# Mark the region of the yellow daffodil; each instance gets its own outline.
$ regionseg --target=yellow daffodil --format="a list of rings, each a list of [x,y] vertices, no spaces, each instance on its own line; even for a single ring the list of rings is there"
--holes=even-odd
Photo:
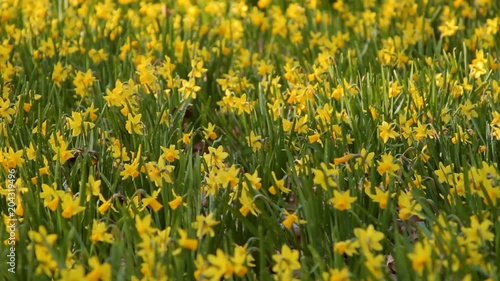
[[[178,239],[179,246],[185,249],[192,250],[196,250],[198,247],[198,241],[199,240],[195,239],[188,238],[188,233],[184,230],[179,228],[178,231],[178,232],[180,236],[179,241]]]
[[[66,218],[70,218],[86,209],[86,207],[80,206],[80,201],[79,197],[73,198],[74,197],[70,194],[66,193],[62,198],[62,205],[61,203],[62,209],[62,217]]]
[[[351,204],[357,200],[357,198],[355,197],[351,197],[350,194],[350,190],[344,191],[345,192],[340,192],[336,190],[333,191],[334,195],[335,196],[328,201],[333,204],[334,208],[340,211],[350,210],[351,208]]]
[[[391,138],[394,139],[398,137],[399,135],[398,133],[394,131],[393,124],[390,124],[385,121],[383,121],[381,125],[378,126],[379,131],[379,135],[385,143]]]

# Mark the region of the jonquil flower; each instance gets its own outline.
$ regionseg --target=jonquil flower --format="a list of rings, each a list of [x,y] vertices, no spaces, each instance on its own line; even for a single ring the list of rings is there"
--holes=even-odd
[[[276,277],[278,277],[278,280],[295,280],[294,275],[294,271],[300,269],[301,265],[299,261],[300,254],[298,250],[294,250],[290,249],[288,245],[284,244],[281,249],[281,253],[275,254],[271,257],[275,263],[272,269],[276,274]]]
[[[147,233],[150,233],[152,230],[150,225],[152,220],[151,215],[147,214],[142,220],[138,214],[135,218],[135,223],[136,229],[140,236],[141,236]]]
[[[174,199],[168,202],[168,205],[174,210],[176,210],[179,206],[184,205],[188,205],[184,203],[183,202],[183,197],[176,194],[175,192],[176,191],[172,189],[172,193],[174,197]]]
[[[495,235],[488,228],[494,224],[490,220],[486,219],[480,223],[478,217],[474,215],[470,217],[471,223],[470,227],[466,227],[462,228],[462,230],[466,236],[466,241],[469,243],[482,244],[487,241],[491,242],[495,239]]]
[[[414,270],[416,270],[419,275],[423,275],[422,274],[425,268],[429,268],[432,256],[432,248],[431,244],[426,241],[422,242],[417,242],[416,244],[413,252],[408,254],[409,259],[412,261],[412,266]]]
[[[378,163],[377,172],[381,175],[391,175],[399,170],[400,168],[398,164],[393,163],[394,159],[394,158],[391,154],[387,153],[381,156],[382,160],[383,161],[377,161]]]
[[[221,168],[224,164],[224,159],[225,159],[230,155],[226,152],[224,152],[224,148],[221,146],[216,147],[218,148],[210,147],[208,148],[209,152],[204,154],[203,157],[205,161],[209,167],[214,167]]]
[[[351,281],[350,276],[349,270],[346,266],[345,268],[340,269],[334,268],[336,269],[329,269],[329,272],[324,272],[322,275],[324,281]]]
[[[299,219],[298,214],[297,216],[298,211],[296,211],[293,213],[289,213],[288,211],[284,210],[285,219],[284,219],[282,223],[284,227],[288,229],[288,230],[292,229],[294,223],[298,222],[296,223],[304,224],[307,222],[304,220]]]
[[[373,202],[379,203],[379,208],[381,209],[385,209],[387,206],[390,195],[391,196],[388,190],[383,191],[381,188],[375,188],[375,194],[371,193],[371,192],[370,188],[366,188],[365,191],[366,194],[371,198]],[[392,194],[392,198],[394,195],[396,194]]]
[[[198,240],[196,239],[192,239],[188,238],[188,234],[187,231],[184,230],[179,228],[178,231],[178,232],[180,236],[179,241],[178,239],[179,246],[185,249],[192,250],[196,250],[198,247]]]
[[[108,281],[112,280],[111,277],[112,276],[111,265],[110,263],[101,263],[98,258],[97,256],[94,256],[89,259],[89,265],[92,270],[86,275],[86,280],[91,281]],[[78,280],[82,280],[84,279],[80,279]]]
[[[142,114],[138,114],[134,116],[133,115],[129,113],[127,116],[127,120],[126,125],[125,127],[129,134],[134,134],[143,135],[144,124],[141,122]]]
[[[89,175],[88,180],[86,184],[86,190],[87,196],[86,200],[87,202],[90,201],[91,196],[99,196],[101,188],[101,180],[96,180],[93,175]]]
[[[252,150],[254,153],[261,149],[262,147],[261,138],[263,138],[259,135],[257,135],[253,132],[255,131],[251,131],[249,138],[248,135],[246,138],[248,146],[252,148]]]
[[[165,158],[168,162],[174,162],[175,160],[180,158],[179,155],[179,149],[178,151],[175,147],[175,145],[171,145],[167,148],[162,146],[160,147],[163,152],[163,153],[161,156]]]
[[[284,193],[287,194],[291,191],[289,188],[285,187],[285,180],[283,179],[279,180],[277,179],[275,174],[273,170],[271,173],[275,183],[276,184],[272,186],[268,189],[271,194],[276,195],[277,193],[276,187]]]
[[[243,189],[239,197],[239,201],[242,205],[239,210],[242,215],[246,217],[248,213],[252,213],[254,216],[258,216],[261,212],[254,202],[253,198],[252,197],[248,195],[248,191],[245,189]]]
[[[136,156],[132,163],[128,164],[124,164],[124,169],[120,173],[121,177],[122,175],[122,180],[125,180],[130,177],[133,179],[139,176],[139,162],[141,154],[141,147],[140,145]]]
[[[452,18],[452,19],[446,21],[441,25],[438,28],[441,33],[441,36],[444,37],[449,37],[455,35],[458,30],[459,30],[459,26],[457,24],[457,20],[456,18]]]
[[[72,116],[71,118],[67,118],[69,127],[71,128],[73,133],[72,135],[75,136],[79,136],[82,132],[95,127],[95,124],[91,122],[85,121],[83,119],[83,114],[79,112],[72,112]]]
[[[350,153],[345,155],[341,157],[339,157],[334,159],[334,165],[339,165],[347,162],[357,156],[359,156],[355,154]]]
[[[341,255],[345,255],[352,256],[358,253],[357,250],[359,247],[359,241],[357,240],[347,240],[343,241],[335,242],[334,245],[333,250],[337,253]]]
[[[77,197],[73,199],[73,195],[67,193],[63,196],[62,201],[62,216],[65,218],[70,218],[75,215],[85,210],[85,207],[79,205],[80,201],[80,199],[77,195]]]
[[[197,93],[201,88],[201,87],[196,85],[196,83],[194,79],[186,80],[182,79],[181,81],[182,85],[179,89],[178,91],[182,94],[184,99],[187,99],[192,98],[193,100],[196,99],[197,95]]]
[[[94,219],[93,221],[92,232],[90,238],[91,242],[94,243],[101,242],[112,243],[113,241],[113,235],[109,233],[107,233],[107,226],[105,222],[98,222],[98,221]]]
[[[234,267],[231,261],[221,248],[216,250],[216,255],[208,255],[208,260],[210,264],[206,270],[204,271],[203,275],[210,278],[210,280],[225,280],[231,278],[234,272]]]
[[[357,200],[357,198],[355,197],[350,197],[350,190],[344,191],[345,192],[340,192],[336,190],[333,191],[334,195],[335,196],[328,201],[333,204],[335,209],[339,210],[340,211],[350,210],[351,208],[351,204]]]
[[[260,189],[262,185],[261,185],[260,181],[263,180],[259,177],[258,172],[259,171],[255,171],[253,174],[247,173],[244,174],[245,177],[252,188],[256,189]],[[246,182],[244,182],[244,183],[246,187]]]
[[[151,196],[147,196],[147,197],[142,199],[142,201],[143,205],[152,208],[153,211],[157,213],[159,210],[163,208],[163,206],[157,199],[158,196],[161,191],[161,189],[158,189],[154,191]]]
[[[355,228],[354,233],[359,242],[361,248],[364,254],[371,253],[373,249],[379,251],[383,249],[382,245],[380,242],[384,239],[385,235],[381,232],[375,230],[374,226],[370,224],[366,229],[359,228]]]
[[[379,133],[379,135],[382,139],[385,144],[389,139],[390,138],[396,139],[399,135],[398,133],[394,131],[394,124],[390,124],[385,121],[383,121],[381,125],[378,125]]]
[[[217,133],[215,131],[215,125],[209,122],[208,126],[205,128],[204,128],[203,132],[205,139],[212,140],[218,139],[217,138]]]
[[[336,180],[339,174],[339,170],[332,164],[331,165],[330,163],[328,167],[325,163],[321,163],[320,165],[321,169],[315,169],[313,168],[312,170],[314,174],[313,182],[314,184],[318,184],[324,189],[322,190],[327,190],[327,187],[334,187],[338,186]]]
[[[215,237],[215,233],[212,227],[220,223],[221,222],[217,221],[213,218],[214,215],[215,214],[211,213],[207,216],[199,215],[196,216],[196,222],[192,222],[192,227],[197,230],[197,237],[201,238],[207,234],[211,237]]]

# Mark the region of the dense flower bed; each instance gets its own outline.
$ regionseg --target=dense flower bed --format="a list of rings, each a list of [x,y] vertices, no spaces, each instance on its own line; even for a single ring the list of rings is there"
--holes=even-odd
[[[495,1],[394,0],[324,1],[210,1],[64,0],[0,0],[0,170],[0,204],[4,227],[0,233],[1,275],[8,280],[392,280],[498,280],[500,259],[500,189],[499,185],[500,93],[500,5]]]

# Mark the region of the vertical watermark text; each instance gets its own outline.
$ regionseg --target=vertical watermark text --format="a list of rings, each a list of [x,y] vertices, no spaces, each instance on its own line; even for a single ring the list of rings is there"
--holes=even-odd
[[[7,213],[9,218],[7,223],[7,229],[9,233],[9,237],[7,242],[9,249],[7,255],[8,272],[15,273],[16,267],[16,246],[15,248],[16,240],[16,229],[17,225],[16,208],[16,196],[17,192],[15,184],[16,180],[16,169],[10,169],[8,176],[8,182],[7,205],[8,209]]]

